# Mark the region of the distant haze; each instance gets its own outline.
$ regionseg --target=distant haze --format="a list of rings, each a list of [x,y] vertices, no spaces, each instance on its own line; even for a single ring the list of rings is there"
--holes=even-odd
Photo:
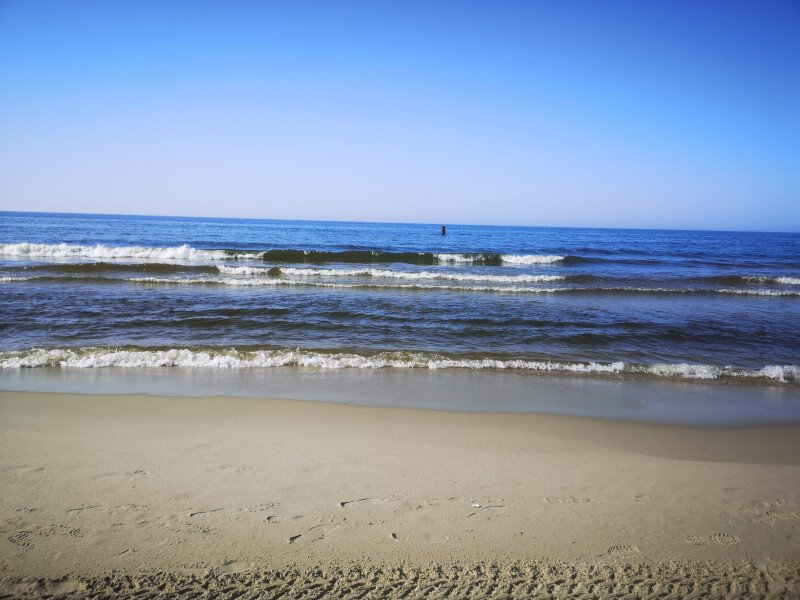
[[[800,5],[796,1],[736,2],[50,2],[0,1],[0,210],[24,210],[268,218],[576,226],[729,229],[800,231]]]

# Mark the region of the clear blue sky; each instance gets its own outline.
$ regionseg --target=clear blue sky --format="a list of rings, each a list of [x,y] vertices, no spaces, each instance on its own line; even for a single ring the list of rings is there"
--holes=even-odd
[[[779,230],[800,231],[800,5],[799,1],[469,2],[193,2],[0,0],[0,209],[244,217],[505,224]]]

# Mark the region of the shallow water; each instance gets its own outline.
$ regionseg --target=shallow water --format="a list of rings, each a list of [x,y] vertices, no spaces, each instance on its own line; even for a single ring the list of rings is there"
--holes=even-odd
[[[92,394],[146,394],[164,396],[218,396],[315,401],[367,406],[381,406],[463,412],[545,413],[672,425],[701,426],[741,426],[800,422],[800,392],[795,386],[739,385],[675,381],[662,379],[630,380],[602,377],[532,376],[523,371],[492,371],[400,369],[321,369],[293,367],[248,370],[181,368],[170,369],[147,367],[137,369],[111,367],[100,369],[47,368],[7,370],[0,375],[0,390]]]

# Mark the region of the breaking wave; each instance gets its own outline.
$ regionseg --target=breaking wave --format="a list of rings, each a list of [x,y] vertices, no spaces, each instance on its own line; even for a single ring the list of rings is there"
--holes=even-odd
[[[762,284],[800,285],[800,278],[783,276],[767,276],[745,275],[717,275],[713,276],[696,278],[699,281],[739,285],[746,284]]]
[[[444,263],[466,263],[478,265],[499,266],[506,264],[526,265],[555,263],[564,260],[566,256],[550,255],[510,255],[495,253],[477,253],[453,254],[426,252],[395,252],[375,250],[357,250],[327,251],[292,249],[248,250],[232,249],[207,250],[194,248],[186,244],[174,247],[121,246],[66,244],[41,244],[25,243],[0,244],[0,256],[20,258],[49,258],[62,259],[89,258],[99,260],[127,259],[189,261],[260,260],[267,262],[290,263],[402,263],[422,265],[430,265]]]
[[[98,274],[119,273],[195,274],[200,273],[215,274],[219,272],[217,266],[211,265],[183,264],[150,262],[140,263],[96,262],[69,262],[67,263],[50,263],[19,266],[4,266],[3,270],[7,272],[22,273],[32,273],[92,275]]]
[[[550,264],[563,261],[566,257],[559,255],[518,255],[496,254],[452,254],[440,253],[433,255],[441,262],[499,265],[504,263],[522,265],[545,264]]]
[[[93,246],[62,243],[55,244],[15,243],[13,244],[0,244],[0,255],[21,258],[59,258],[126,259],[208,261],[224,260],[237,257],[224,250],[200,250],[187,245],[173,247],[111,246],[97,244]]]
[[[642,294],[665,295],[735,295],[773,297],[800,297],[800,290],[750,289],[670,288],[660,287],[586,286],[539,287],[519,285],[469,285],[470,281],[484,281],[496,284],[522,282],[547,282],[560,280],[560,276],[528,276],[540,279],[514,280],[493,279],[489,276],[479,279],[462,278],[464,285],[441,283],[415,283],[341,282],[319,281],[305,278],[291,279],[279,277],[285,269],[275,267],[264,270],[269,277],[110,277],[101,275],[69,276],[38,275],[23,277],[0,277],[0,283],[49,282],[80,282],[106,284],[130,283],[160,285],[208,285],[250,287],[308,287],[338,289],[442,291],[475,292],[493,292],[519,294],[568,294],[581,295],[601,294],[638,295]],[[245,268],[238,275],[254,272],[252,268]],[[354,276],[361,271],[352,271]],[[442,277],[441,279],[461,279]],[[294,274],[302,276],[303,272]],[[392,277],[396,278],[397,272]]]
[[[396,271],[385,269],[368,268],[360,269],[334,269],[275,267],[270,268],[258,267],[233,267],[224,265],[216,267],[222,274],[249,276],[269,276],[273,277],[283,275],[306,277],[369,277],[408,280],[442,280],[511,283],[549,282],[566,280],[566,276],[560,275],[491,275],[437,271]]]
[[[18,351],[0,352],[0,368],[11,369],[50,367],[71,368],[95,368],[118,367],[122,368],[165,367],[237,369],[283,367],[289,366],[328,369],[379,369],[383,368],[420,369],[518,370],[523,371],[572,374],[637,375],[694,380],[719,380],[730,379],[792,383],[800,383],[800,365],[768,365],[760,369],[741,369],[728,366],[685,364],[655,364],[549,361],[485,358],[461,358],[421,352],[383,352],[372,354],[330,352],[296,349],[239,350],[234,348],[200,349],[183,348],[161,349],[85,347],[52,349],[36,348]]]

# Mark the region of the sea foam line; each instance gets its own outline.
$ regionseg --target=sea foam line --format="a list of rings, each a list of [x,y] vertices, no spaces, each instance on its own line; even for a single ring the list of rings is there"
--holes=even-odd
[[[446,253],[434,254],[422,252],[417,253],[381,251],[340,251],[290,250],[273,249],[261,251],[215,250],[202,250],[186,245],[167,247],[88,245],[62,243],[48,244],[22,242],[20,243],[0,244],[0,256],[23,258],[61,258],[126,259],[162,260],[211,261],[246,259],[265,259],[273,258],[280,262],[310,261],[337,262],[372,262],[376,260],[406,262],[416,262],[422,258],[445,263],[460,263],[489,264],[498,261],[511,264],[548,264],[564,260],[566,256],[552,255],[523,255],[480,253],[450,254]]]
[[[368,277],[409,280],[444,280],[507,283],[516,283],[564,281],[566,277],[562,275],[494,275],[425,271],[396,271],[385,269],[370,268],[358,269],[326,269],[282,267],[237,267],[221,265],[216,268],[223,274],[249,276],[266,276],[289,275],[304,277]]]
[[[513,285],[469,285],[406,283],[358,283],[315,281],[306,279],[287,279],[276,277],[193,277],[189,278],[157,277],[133,277],[129,278],[74,276],[44,276],[38,275],[27,277],[0,277],[0,283],[19,283],[40,281],[55,282],[75,282],[130,283],[160,285],[221,285],[245,287],[309,287],[338,289],[438,291],[475,292],[494,292],[518,294],[687,294],[712,294],[775,297],[800,297],[800,290],[743,289],[676,288],[620,287],[537,287]]]
[[[11,369],[50,367],[73,368],[97,368],[118,367],[122,368],[167,367],[241,369],[294,366],[327,369],[373,369],[390,368],[413,369],[523,370],[540,372],[598,374],[644,374],[658,377],[697,380],[713,380],[723,378],[767,380],[785,383],[800,382],[800,365],[768,365],[760,369],[740,369],[729,366],[686,364],[653,364],[547,361],[482,358],[456,358],[421,352],[385,352],[369,355],[353,353],[328,353],[300,349],[238,350],[234,348],[222,349],[200,349],[178,348],[162,350],[87,347],[76,349],[65,348],[59,349],[33,348],[27,350],[0,352],[0,368]]]
[[[562,255],[522,255],[500,254],[500,260],[505,263],[522,265],[541,264],[549,264],[562,261],[567,257]],[[488,255],[480,254],[462,254],[438,253],[434,255],[440,262],[467,263],[473,263],[485,261]]]
[[[744,281],[756,283],[775,283],[785,285],[800,285],[800,278],[784,276],[759,276],[755,275],[735,276],[736,275],[727,277],[734,280],[737,279]],[[725,279],[727,276],[721,276],[720,279]]]
[[[14,244],[0,244],[0,255],[13,257],[50,258],[81,258],[104,259],[186,260],[191,261],[201,260],[212,261],[236,258],[236,256],[221,250],[199,250],[185,244],[180,246],[173,247],[111,246],[98,244],[93,246],[62,243],[57,244],[16,243]]]
[[[250,287],[264,286],[315,287],[338,289],[388,289],[434,291],[439,290],[473,292],[502,292],[520,294],[597,293],[707,294],[723,294],[786,297],[800,297],[800,291],[759,289],[751,290],[693,288],[680,289],[676,288],[618,287],[547,287],[474,285],[464,286],[444,284],[440,285],[410,284],[337,283],[271,278],[246,279],[240,278],[204,278],[182,279],[151,277],[120,279],[120,281],[129,281],[139,283],[164,284],[211,284]]]
[[[151,277],[121,279],[118,281],[127,281],[148,284],[192,284],[225,285],[245,287],[310,287],[334,289],[373,289],[427,291],[459,291],[529,293],[549,293],[568,290],[572,288],[539,288],[518,286],[476,285],[460,286],[462,285],[434,284],[395,283],[389,284],[325,282],[301,279],[257,278],[204,278],[182,279]]]
[[[800,285],[800,278],[792,277],[776,277],[775,280],[777,283],[787,285]]]
[[[386,289],[432,291],[497,292],[520,294],[596,293],[661,294],[711,294],[777,297],[800,297],[800,291],[788,290],[755,289],[751,290],[691,288],[680,289],[676,288],[616,287],[536,287],[509,285],[505,286],[491,285],[469,285],[465,286],[442,284],[438,285],[412,284],[336,283],[272,278],[256,279],[226,278],[206,278],[180,279],[148,277],[123,280],[140,283],[165,284],[211,284],[250,287],[260,286],[315,287],[337,289]]]

